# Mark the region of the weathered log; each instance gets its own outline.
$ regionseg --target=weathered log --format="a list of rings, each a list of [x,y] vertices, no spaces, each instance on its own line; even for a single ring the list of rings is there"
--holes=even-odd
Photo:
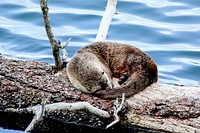
[[[145,90],[125,100],[128,102],[128,111],[124,114],[121,115],[121,123],[120,123],[109,129],[104,129],[113,119],[112,117],[108,118],[104,118],[89,112],[86,109],[74,111],[59,110],[45,113],[44,120],[33,129],[33,132],[44,131],[88,131],[88,130],[101,132],[99,131],[109,132],[122,130],[138,132],[137,131],[153,132],[156,131],[158,132],[163,130],[171,132],[200,132],[200,87],[189,87],[156,83],[149,87]],[[24,130],[30,123],[33,117],[33,113],[28,112],[27,110],[12,112],[8,108],[20,109],[34,106],[40,104],[43,98],[47,98],[51,94],[51,100],[46,104],[58,103],[56,102],[70,103],[74,103],[82,101],[86,101],[95,107],[106,111],[110,113],[112,112],[113,101],[100,99],[91,95],[79,92],[75,88],[71,86],[65,74],[59,76],[55,76],[54,67],[47,63],[41,62],[36,62],[7,59],[0,59],[0,127]]]
[[[200,87],[190,87],[174,85],[170,85],[158,83],[156,83],[145,90],[128,99],[128,102],[131,107],[130,106],[130,111],[126,114],[128,118],[129,123],[131,123],[139,125],[146,127],[158,129],[162,129],[166,131],[175,132],[200,132]]]

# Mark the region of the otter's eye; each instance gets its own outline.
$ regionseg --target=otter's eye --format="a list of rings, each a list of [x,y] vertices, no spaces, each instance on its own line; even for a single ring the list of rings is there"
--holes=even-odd
[[[105,72],[100,73],[103,75],[104,73]]]

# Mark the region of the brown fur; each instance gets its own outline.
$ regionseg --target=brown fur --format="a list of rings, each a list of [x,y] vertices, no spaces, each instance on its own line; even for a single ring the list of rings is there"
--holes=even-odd
[[[68,74],[70,81],[76,87],[80,90],[89,93],[93,93],[98,96],[102,98],[108,98],[112,99],[117,97],[121,97],[122,93],[125,93],[125,96],[128,97],[133,95],[143,90],[148,86],[157,81],[158,77],[157,67],[154,61],[146,54],[139,49],[135,47],[129,45],[111,42],[97,42],[90,45],[86,46],[79,50],[77,52],[68,65]],[[120,87],[113,87],[112,82],[112,77],[119,78]],[[82,90],[83,86],[87,91]]]

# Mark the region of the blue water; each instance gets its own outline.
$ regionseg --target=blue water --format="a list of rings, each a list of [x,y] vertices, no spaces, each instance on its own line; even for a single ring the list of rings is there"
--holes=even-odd
[[[121,0],[118,2],[117,9],[119,14],[114,16],[108,35],[109,36],[107,40],[125,43],[138,47],[146,52],[155,60],[158,65],[159,73],[159,82],[174,84],[190,85],[195,86],[200,85],[200,4],[200,0]],[[47,38],[43,23],[39,2],[39,0],[0,0],[0,53],[7,56],[21,59],[43,61],[53,63],[50,45]],[[70,59],[76,50],[94,41],[106,4],[106,0],[49,0],[50,15],[54,34],[55,34],[56,38],[64,42],[70,37],[73,37],[67,49]]]

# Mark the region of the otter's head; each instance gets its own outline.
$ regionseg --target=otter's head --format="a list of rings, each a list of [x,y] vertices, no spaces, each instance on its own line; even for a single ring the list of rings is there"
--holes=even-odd
[[[87,70],[84,71],[84,75],[81,76],[82,79],[79,79],[80,83],[81,81],[82,86],[84,86],[86,91],[84,92],[89,93],[93,93],[99,90],[104,90],[110,88],[111,90],[112,86],[112,81],[109,75],[105,72],[103,70],[101,67],[99,68],[96,63],[95,66],[96,64],[95,68],[93,63],[92,67],[87,67]]]
[[[71,60],[68,65],[67,69],[68,77],[73,86],[77,88],[79,90],[83,92],[89,93],[93,93],[99,90],[102,90],[110,88],[110,89],[112,88],[112,84],[111,75],[110,75],[103,70],[107,70],[104,65],[99,60],[96,55],[88,52],[84,52],[86,53],[77,53]]]

